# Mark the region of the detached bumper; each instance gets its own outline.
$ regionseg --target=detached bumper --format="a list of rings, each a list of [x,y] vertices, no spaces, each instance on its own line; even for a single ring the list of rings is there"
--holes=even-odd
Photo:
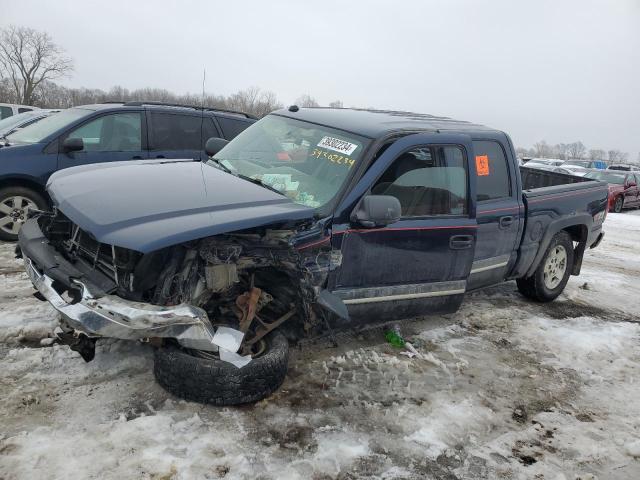
[[[24,259],[26,271],[34,286],[61,315],[68,326],[84,333],[90,337],[108,337],[132,340],[152,338],[175,338],[183,346],[200,350],[217,351],[218,347],[212,343],[215,331],[210,322],[205,311],[197,307],[183,304],[172,307],[164,307],[138,302],[128,301],[116,296],[92,292],[89,283],[77,278],[74,273],[78,271],[65,261],[60,261],[60,256],[47,242],[35,220],[31,219],[20,232],[20,245]],[[67,301],[62,295],[68,289],[80,291],[80,300],[76,302]],[[51,272],[52,276],[47,275],[44,271]]]

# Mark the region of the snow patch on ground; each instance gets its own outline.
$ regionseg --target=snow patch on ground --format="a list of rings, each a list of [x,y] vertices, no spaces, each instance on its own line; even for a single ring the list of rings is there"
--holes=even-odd
[[[636,280],[640,269],[640,216],[627,213],[607,217],[605,239],[600,248],[587,252],[581,277],[573,277],[559,301],[543,305],[524,301],[511,283],[469,295],[458,314],[416,320],[402,325],[403,333],[421,355],[410,359],[384,341],[378,330],[342,339],[337,350],[320,344],[294,350],[290,370],[284,385],[272,397],[242,408],[216,408],[177,400],[160,388],[153,379],[151,346],[131,342],[109,341],[99,343],[94,361],[87,364],[65,346],[55,344],[36,349],[56,323],[52,309],[32,297],[28,280],[12,257],[12,245],[0,245],[0,336],[0,479],[142,478],[167,479],[217,478],[312,479],[336,478],[391,479],[630,479],[640,478],[640,387],[637,381],[640,365]]]
[[[448,395],[441,395],[431,406],[431,411],[423,417],[416,419],[417,430],[404,438],[406,440],[418,443],[426,448],[424,454],[433,461],[446,450],[460,444],[468,443],[476,431],[480,430],[491,422],[494,418],[494,412],[470,398],[465,399],[457,403],[453,403]]]

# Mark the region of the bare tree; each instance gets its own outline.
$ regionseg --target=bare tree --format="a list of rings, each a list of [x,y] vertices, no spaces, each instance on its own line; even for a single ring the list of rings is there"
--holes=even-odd
[[[577,141],[567,145],[567,154],[569,159],[580,159],[584,158],[587,150],[585,146],[581,141]]]
[[[45,32],[39,32],[33,29],[24,27],[17,27],[12,25],[0,31],[0,69],[3,75],[8,77],[14,90],[17,101],[26,104],[31,104],[34,99],[34,92],[43,82],[65,76],[73,70],[73,61],[68,57],[64,55],[64,50],[53,42],[50,36]]]
[[[329,107],[334,108],[343,108],[343,103],[341,100],[337,100],[329,103]]]
[[[588,153],[588,156],[590,160],[605,160],[607,157],[607,152],[602,149],[590,149]]]
[[[564,143],[561,143],[554,145],[552,149],[552,155],[556,158],[560,159],[565,160],[569,159],[569,145]]]
[[[535,154],[528,149],[523,147],[519,147],[517,148],[516,149],[516,153],[518,157],[519,158],[523,158],[531,156]]]
[[[208,107],[234,109],[262,117],[275,110],[283,107],[273,92],[261,90],[257,87],[252,87],[245,90],[241,90],[229,96],[206,94],[203,102],[202,94],[176,94],[168,90],[149,87],[133,90],[118,86],[113,87],[107,91],[99,89],[75,88],[68,88],[49,81],[43,81],[36,89],[34,93],[34,105],[45,108],[68,108],[73,106],[97,103],[108,101],[154,101],[190,105],[204,105]],[[13,90],[8,82],[0,80],[0,101],[8,101],[13,102]]]
[[[536,143],[533,147],[535,157],[542,158],[549,158],[552,153],[552,149],[545,140]]]
[[[622,163],[626,163],[628,160],[628,153],[621,151],[617,149],[613,149],[608,151],[608,158],[609,162]]]
[[[16,103],[15,92],[8,78],[2,78],[2,72],[0,68],[0,102]]]
[[[302,95],[296,99],[295,104],[300,107],[318,107],[320,106],[316,99],[312,97],[308,94],[303,94],[305,95]]]
[[[261,117],[282,106],[278,101],[274,93],[269,91],[263,92],[259,88],[254,86],[236,93],[227,98],[226,107],[255,115]]]

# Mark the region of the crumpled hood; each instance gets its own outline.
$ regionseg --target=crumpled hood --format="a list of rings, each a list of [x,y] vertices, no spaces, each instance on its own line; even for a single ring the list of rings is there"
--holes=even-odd
[[[281,195],[203,163],[185,160],[153,160],[104,163],[64,169],[51,176],[47,188],[55,204],[66,216],[83,230],[90,233],[100,242],[136,250],[145,253],[187,241],[227,232],[271,224],[276,222],[301,220],[313,217],[314,209],[295,203]]]

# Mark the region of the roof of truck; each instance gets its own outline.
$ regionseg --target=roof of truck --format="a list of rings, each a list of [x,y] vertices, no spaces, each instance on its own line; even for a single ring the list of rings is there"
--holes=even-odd
[[[441,130],[466,132],[479,131],[498,131],[489,127],[473,123],[440,116],[408,112],[367,109],[315,107],[311,108],[298,108],[293,106],[286,109],[281,109],[274,112],[274,114],[311,122],[339,129],[370,138],[376,138],[395,131],[412,130],[436,131]]]

